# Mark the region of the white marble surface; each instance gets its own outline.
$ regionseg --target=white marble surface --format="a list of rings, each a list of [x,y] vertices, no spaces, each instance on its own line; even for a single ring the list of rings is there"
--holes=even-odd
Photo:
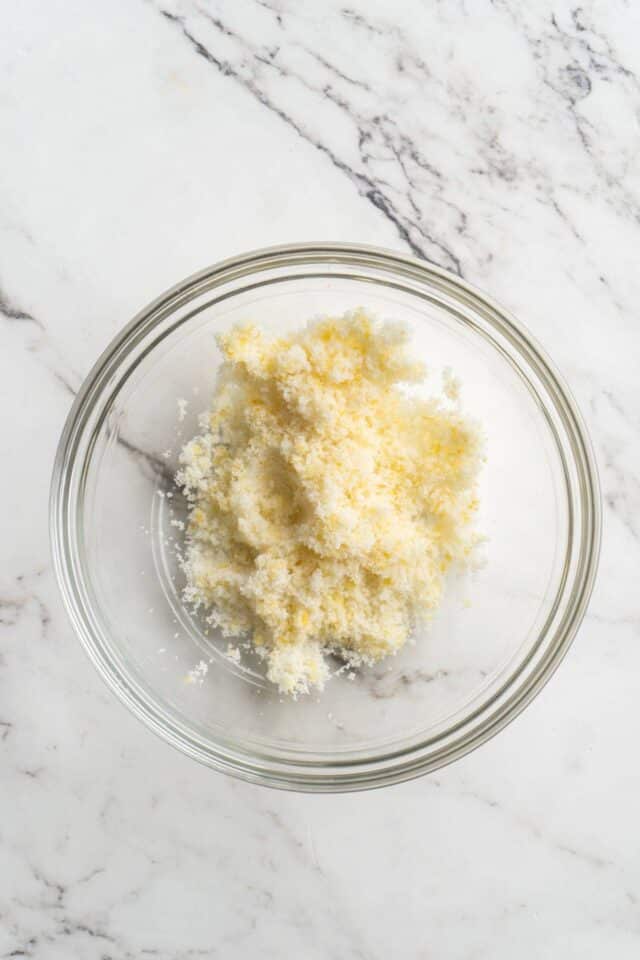
[[[640,572],[639,393],[640,96],[639,7],[621,0],[523,4],[515,0],[402,0],[218,0],[23,1],[5,10],[0,38],[0,355],[3,525],[0,548],[0,957],[67,958],[326,958],[454,960],[636,959],[640,954],[639,764]],[[105,690],[70,630],[53,582],[47,536],[47,490],[57,439],[74,392],[93,360],[120,326],[153,295],[203,265],[251,247],[302,239],[357,240],[414,252],[462,274],[520,315],[555,358],[577,396],[592,432],[602,475],[605,522],[601,570],[592,605],[570,655],[541,696],[509,729],[467,759],[427,779],[369,794],[316,798],[253,788],[200,768],[151,736]]]

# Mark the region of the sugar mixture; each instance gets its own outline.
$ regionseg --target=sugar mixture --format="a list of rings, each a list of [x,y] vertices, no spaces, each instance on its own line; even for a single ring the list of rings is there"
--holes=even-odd
[[[202,432],[183,448],[177,480],[186,492],[190,507],[184,567],[187,579],[186,600],[205,609],[207,617],[228,639],[248,638],[266,661],[268,678],[284,693],[295,695],[323,687],[328,674],[327,654],[335,652],[347,663],[373,663],[403,647],[417,619],[428,617],[440,602],[446,570],[454,563],[465,564],[477,539],[473,523],[477,502],[476,480],[483,459],[481,431],[461,413],[457,384],[448,373],[442,399],[418,399],[405,386],[422,382],[426,371],[408,355],[408,335],[402,326],[379,322],[360,309],[340,317],[317,320],[289,336],[271,339],[257,325],[238,326],[218,339],[225,360],[219,372],[211,410],[202,419]]]

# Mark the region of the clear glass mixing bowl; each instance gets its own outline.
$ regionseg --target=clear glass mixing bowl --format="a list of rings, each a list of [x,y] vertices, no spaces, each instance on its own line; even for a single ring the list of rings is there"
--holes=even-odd
[[[365,788],[396,782],[436,769],[475,748],[515,717],[542,687],[566,652],[585,611],[595,575],[599,546],[600,504],[594,459],[580,414],[551,363],[518,323],[489,299],[460,280],[424,262],[377,249],[335,244],[303,244],[253,252],[218,264],[172,288],[141,312],[108,347],[85,381],[66,423],[55,462],[51,498],[51,529],[55,569],[70,618],[96,668],[125,704],[156,733],[195,759],[228,773],[273,786],[319,791]],[[482,478],[480,527],[488,538],[485,566],[471,574],[450,578],[442,606],[429,629],[397,656],[351,678],[334,676],[322,696],[283,702],[252,661],[236,664],[226,656],[227,641],[208,632],[181,602],[181,573],[175,557],[185,505],[173,482],[180,445],[196,431],[198,414],[208,407],[219,357],[213,334],[247,318],[274,332],[299,326],[312,316],[359,307],[408,324],[415,354],[426,361],[436,391],[439,369],[450,366],[463,382],[463,407],[484,423],[489,456]],[[202,683],[189,681],[189,674],[202,659],[209,667]]]

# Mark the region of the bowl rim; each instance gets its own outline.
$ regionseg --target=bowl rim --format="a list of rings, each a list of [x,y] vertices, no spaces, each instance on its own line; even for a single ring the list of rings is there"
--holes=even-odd
[[[308,242],[265,247],[222,260],[193,274],[164,291],[133,317],[105,348],[85,378],[66,419],[54,461],[49,500],[49,528],[54,571],[68,616],[85,650],[108,687],[153,732],[189,756],[213,768],[251,782],[282,788],[310,792],[338,792],[372,788],[411,779],[439,768],[472,751],[513,721],[544,687],[568,651],[586,611],[597,573],[601,539],[601,500],[596,462],[587,428],[568,387],[545,351],[513,315],[467,281],[429,262],[391,250],[363,244],[323,242]],[[97,631],[78,594],[77,579],[70,558],[70,539],[77,535],[72,512],[77,505],[69,494],[69,483],[88,414],[101,394],[109,372],[116,368],[123,351],[128,352],[166,316],[195,297],[237,277],[304,263],[365,265],[470,298],[474,307],[484,308],[486,320],[508,339],[550,390],[557,411],[567,432],[578,477],[578,495],[584,526],[569,613],[565,615],[553,643],[520,688],[516,688],[494,711],[467,733],[446,743],[447,730],[442,736],[443,744],[439,751],[424,753],[428,743],[418,743],[392,755],[372,756],[366,760],[304,763],[237,753],[221,745],[213,746],[164,717],[125,674],[118,673],[101,648]]]

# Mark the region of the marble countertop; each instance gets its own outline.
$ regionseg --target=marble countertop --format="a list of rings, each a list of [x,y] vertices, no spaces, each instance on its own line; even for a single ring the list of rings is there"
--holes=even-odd
[[[581,3],[454,0],[438,3],[380,0],[135,0],[101,3],[24,0],[5,13],[0,39],[2,161],[0,177],[0,340],[3,528],[0,547],[0,957],[182,960],[188,958],[519,960],[636,960],[640,952],[640,771],[638,760],[640,645],[640,399],[637,374],[640,345],[639,7],[621,1]],[[570,384],[592,432],[603,485],[604,535],[600,573],[590,610],[567,659],[546,689],[514,724],[472,755],[431,777],[368,794],[314,797],[276,792],[237,782],[198,766],[156,739],[114,700],[93,670],[67,622],[52,575],[47,532],[47,493],[56,442],[74,394],[97,354],[131,315],[164,288],[217,259],[263,245],[304,239],[362,241],[425,257],[480,286],[517,314],[549,351]]]

